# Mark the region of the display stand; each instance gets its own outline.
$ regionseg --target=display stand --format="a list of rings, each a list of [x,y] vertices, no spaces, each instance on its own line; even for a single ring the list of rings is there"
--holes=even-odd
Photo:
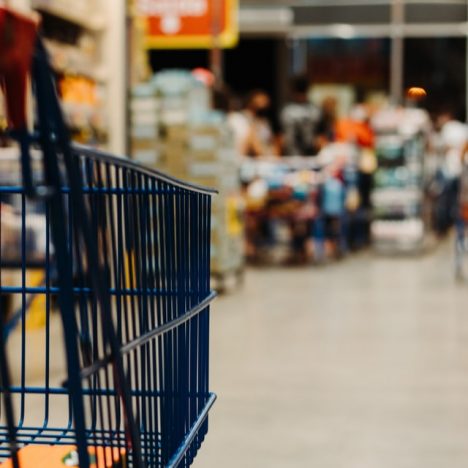
[[[425,147],[423,134],[417,133],[411,136],[405,136],[396,132],[388,135],[380,135],[377,140],[377,155],[379,168],[375,176],[375,186],[372,196],[372,201],[374,208],[374,220],[371,227],[374,248],[380,252],[390,253],[401,252],[420,252],[424,246],[426,231],[424,220],[424,157]]]
[[[67,0],[31,0],[31,7],[41,14],[43,35],[51,58],[52,65],[57,74],[64,110],[75,141],[105,148],[114,147],[112,133],[118,132],[122,129],[115,128],[111,120],[118,109],[113,107],[108,103],[115,102],[111,93],[111,77],[118,72],[110,63],[107,36],[112,25],[103,0],[84,0],[74,1],[72,8]]]

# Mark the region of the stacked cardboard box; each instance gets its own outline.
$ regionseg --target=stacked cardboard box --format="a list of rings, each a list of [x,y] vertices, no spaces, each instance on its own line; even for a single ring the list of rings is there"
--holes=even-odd
[[[219,193],[213,197],[212,206],[212,270],[215,275],[222,276],[242,269],[244,262],[244,247],[243,206],[239,182],[239,170],[233,137],[225,121],[221,119],[216,123],[194,123],[183,126],[168,126],[162,133],[165,138],[162,144],[162,169],[174,177],[192,182],[196,184],[217,189]]]
[[[131,152],[134,159],[139,162],[153,167],[157,165],[160,159],[159,136],[159,103],[152,87],[145,85],[140,85],[134,89],[131,104],[130,114],[131,124]]]
[[[209,91],[191,75],[181,71],[168,71],[156,74],[151,83],[135,88],[132,105],[132,150],[133,158],[149,166],[165,172],[179,179],[203,186],[217,189],[220,193],[213,197],[212,238],[212,272],[217,275],[223,275],[241,270],[243,266],[244,240],[243,213],[240,190],[238,158],[236,153],[233,135],[229,128],[224,114],[210,110],[209,99]]]
[[[232,193],[229,195],[220,195],[213,205],[212,230],[212,238],[211,267],[214,274],[222,276],[231,272],[238,272],[243,269],[244,261],[244,232],[243,217],[244,209],[243,200],[239,193]]]

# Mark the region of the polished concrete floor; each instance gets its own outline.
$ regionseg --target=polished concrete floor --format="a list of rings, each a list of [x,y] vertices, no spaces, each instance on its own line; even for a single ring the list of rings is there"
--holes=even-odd
[[[211,366],[212,388],[220,397],[210,415],[210,431],[194,464],[196,468],[466,468],[468,464],[468,284],[454,281],[452,244],[450,240],[423,256],[411,258],[382,258],[366,252],[323,267],[249,269],[242,288],[217,300],[212,313]],[[27,351],[28,372],[41,381],[44,365],[39,362],[44,343],[43,331],[32,332]],[[9,347],[15,381],[20,377],[20,333],[18,329],[10,339]],[[65,378],[63,352],[53,350],[51,369],[52,380],[58,384]],[[27,419],[43,421],[43,403],[40,396],[30,396],[26,408]],[[51,420],[67,424],[66,398],[51,404]],[[59,317],[53,316],[52,335],[60,334]]]
[[[303,468],[466,468],[468,464],[468,284],[454,282],[452,246],[449,241],[428,254],[414,258],[380,258],[366,252],[334,264],[319,268],[256,269],[248,271],[244,287],[235,293],[218,299],[212,313],[212,388],[220,397],[211,413],[210,431],[194,466],[198,468]]]

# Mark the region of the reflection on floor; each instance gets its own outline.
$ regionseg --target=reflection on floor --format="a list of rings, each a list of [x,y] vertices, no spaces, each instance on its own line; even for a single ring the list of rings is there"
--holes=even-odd
[[[468,285],[454,282],[452,244],[448,241],[431,253],[418,258],[380,258],[366,253],[323,268],[249,270],[244,288],[234,294],[220,298],[214,307],[212,318],[212,387],[220,397],[211,414],[210,431],[194,466],[201,468],[306,467],[333,468],[465,468],[468,464]]]

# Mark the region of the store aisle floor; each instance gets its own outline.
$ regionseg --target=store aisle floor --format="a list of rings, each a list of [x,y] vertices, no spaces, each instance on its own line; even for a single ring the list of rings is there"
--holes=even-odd
[[[245,287],[234,294],[218,299],[212,313],[212,389],[218,393],[219,399],[211,413],[210,432],[194,466],[199,468],[302,467],[331,468],[460,468],[468,467],[468,283],[458,284],[453,280],[452,244],[447,242],[432,253],[419,258],[380,258],[366,253],[323,268],[254,269],[248,271]]]

